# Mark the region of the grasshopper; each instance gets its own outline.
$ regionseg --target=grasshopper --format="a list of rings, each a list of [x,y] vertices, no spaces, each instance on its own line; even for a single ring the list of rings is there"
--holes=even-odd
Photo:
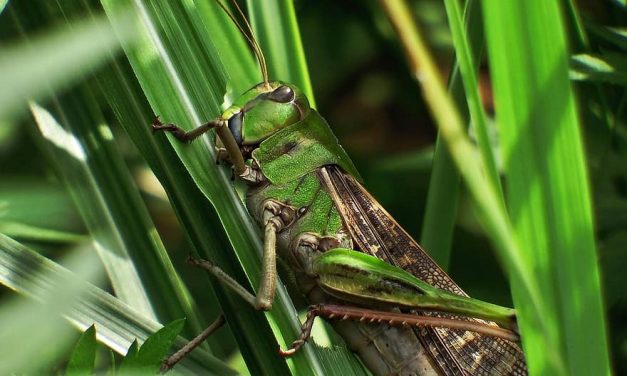
[[[396,222],[362,186],[359,173],[322,116],[310,106],[304,94],[293,84],[269,80],[264,57],[247,22],[248,36],[230,12],[218,1],[222,8],[248,39],[259,62],[264,81],[243,94],[217,118],[188,132],[173,124],[162,124],[157,117],[152,126],[155,131],[167,131],[182,142],[190,142],[213,128],[217,132],[216,146],[220,160],[232,165],[235,176],[247,184],[246,207],[263,230],[264,246],[261,281],[255,296],[210,261],[190,259],[191,263],[207,270],[256,309],[271,310],[277,278],[277,256],[289,265],[303,294],[312,305],[300,336],[288,350],[279,352],[285,357],[294,354],[308,339],[314,319],[319,316],[329,319],[334,328],[372,373],[378,375],[526,375],[527,371],[523,353],[518,343],[514,310],[470,298]],[[166,361],[163,369],[169,368],[225,321],[221,317],[189,346]]]

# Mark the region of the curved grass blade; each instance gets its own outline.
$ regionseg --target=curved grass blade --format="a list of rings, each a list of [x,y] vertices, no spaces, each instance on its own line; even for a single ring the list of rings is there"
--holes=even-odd
[[[97,105],[88,89],[83,88],[80,95],[67,94],[57,102],[57,110],[66,121],[62,127],[74,138],[89,157],[84,160],[75,160],[62,149],[56,149],[52,143],[47,143],[48,152],[56,163],[69,188],[72,192],[100,251],[117,296],[145,314],[164,322],[187,316],[189,323],[186,333],[191,335],[202,329],[202,321],[197,314],[194,301],[178,276],[150,219],[147,211],[120,155],[112,141],[109,128],[103,123],[96,109]],[[44,134],[48,134],[54,124],[47,124],[52,118],[37,108],[35,112]]]
[[[189,336],[203,329],[203,324],[195,309],[195,304],[173,267],[158,236],[145,207],[122,159],[112,140],[112,132],[104,123],[95,98],[89,86],[84,84],[57,98],[56,110],[65,121],[62,127],[67,131],[68,139],[55,141],[57,149],[50,143],[46,144],[49,153],[57,163],[57,170],[65,178],[79,205],[89,227],[101,246],[116,293],[138,309],[144,301],[144,313],[156,314],[159,320],[167,322],[177,318],[188,317],[186,332]],[[76,27],[70,20],[91,10],[76,4],[46,4],[38,15],[37,23],[44,24],[61,11],[69,29]],[[86,157],[85,161],[77,161],[65,152],[62,140],[82,150]],[[50,124],[53,128],[47,129],[47,135],[53,135],[55,124]],[[26,18],[29,11],[16,6]],[[108,57],[112,57],[116,51],[108,48]],[[123,25],[122,30],[133,29],[133,25]],[[121,16],[120,21],[128,20],[128,16]],[[126,270],[119,267],[121,263],[126,264]],[[43,113],[43,118],[50,118]],[[40,124],[43,129],[47,124]]]
[[[514,233],[513,227],[503,199],[494,183],[486,182],[484,162],[482,158],[478,158],[476,151],[465,130],[458,111],[446,93],[433,60],[420,33],[412,19],[405,2],[399,1],[381,0],[398,33],[409,59],[414,74],[425,83],[421,86],[424,96],[430,104],[430,109],[439,127],[440,133],[445,140],[453,158],[474,200],[477,213],[509,275],[514,294],[517,312],[523,338],[523,344],[544,343],[536,350],[551,348],[559,342],[553,337],[553,322],[548,322],[543,315],[545,311],[551,304],[544,294],[530,266]],[[546,351],[541,354],[534,354],[539,361],[548,360],[546,367],[559,374],[565,371],[562,358],[558,354]]]
[[[122,300],[134,305],[135,308],[153,318],[155,314],[146,294],[145,290],[128,253],[128,249],[120,238],[120,234],[116,229],[116,222],[111,212],[101,185],[108,182],[97,176],[103,167],[97,166],[88,148],[74,133],[57,122],[53,115],[41,107],[34,104],[30,106],[43,140],[42,144],[49,149],[45,150],[57,166],[57,171],[64,173],[68,188],[71,190],[86,223],[95,239],[95,246],[107,270],[115,292]],[[73,122],[61,110],[61,116],[65,117],[66,126]],[[75,118],[74,126],[83,122]],[[97,122],[88,122],[92,127],[96,126]],[[109,180],[110,184],[119,184],[115,180]]]
[[[22,295],[37,296],[37,301],[15,296],[5,300],[0,311],[0,374],[38,374],[47,373],[63,354],[70,350],[75,337],[70,327],[64,324],[61,315],[67,313],[70,308],[78,304],[87,296],[83,286],[76,283],[76,278],[68,278],[68,274],[59,274],[37,262],[33,262],[31,255],[40,256],[0,233],[0,283],[12,289],[19,286]],[[97,279],[102,275],[101,267],[96,257],[86,257],[76,252],[63,260],[82,275]]]

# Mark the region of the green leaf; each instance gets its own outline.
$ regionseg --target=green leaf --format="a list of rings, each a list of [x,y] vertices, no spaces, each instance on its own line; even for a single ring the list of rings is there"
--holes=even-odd
[[[135,359],[138,355],[139,349],[139,345],[137,339],[135,339],[130,345],[124,357],[120,366],[120,368],[125,367],[125,364],[130,363],[135,361]]]
[[[79,233],[84,231],[81,225],[80,217],[72,201],[71,197],[65,190],[62,184],[57,181],[52,181],[43,177],[34,178],[30,177],[26,178],[7,174],[3,176],[3,183],[0,187],[0,220],[10,226],[19,224],[30,227],[66,233]],[[64,221],[59,221],[58,218],[64,218]]]
[[[185,319],[179,319],[168,324],[146,339],[138,351],[129,349],[131,356],[127,355],[124,362],[120,368],[119,372],[154,374],[159,370],[160,365],[165,358],[174,341],[184,326]]]
[[[470,42],[467,37],[461,10],[459,3],[453,0],[447,0],[445,3],[453,37],[458,65],[464,88],[472,129],[476,135],[480,153],[483,160],[484,173],[486,174],[487,183],[494,185],[494,189],[501,198],[503,194],[495,156],[492,150],[492,144],[489,133],[486,116],[483,106],[476,72],[482,48],[471,49]],[[477,41],[481,39],[481,36],[476,36]]]
[[[78,341],[75,346],[67,366],[65,373],[66,376],[70,376],[91,375],[94,369],[94,365],[95,361],[97,344],[96,339],[96,330],[94,325],[91,325],[86,331],[82,333]]]
[[[17,240],[32,241],[51,243],[77,243],[85,241],[88,239],[85,235],[75,234],[57,230],[39,227],[17,222],[7,221],[0,220],[0,232]]]
[[[200,142],[185,146],[173,143],[178,152],[186,158],[175,155],[163,135],[153,135],[148,124],[153,120],[151,113],[138,112],[137,102],[125,103],[116,102],[117,106],[123,107],[139,121],[134,122],[124,119],[123,125],[167,191],[186,231],[200,255],[218,262],[228,273],[245,282],[246,277],[238,266],[238,260],[224,234],[221,221],[229,222],[230,237],[246,254],[247,263],[258,269],[260,244],[252,223],[241,218],[244,213],[241,203],[234,193],[229,180],[224,171],[215,167],[212,148]],[[154,109],[152,113],[161,114],[164,119],[172,118],[191,126],[218,114],[218,102],[223,99],[225,82],[217,54],[207,54],[214,48],[209,44],[211,39],[194,8],[167,2],[154,8],[140,3],[143,26],[142,38],[138,50],[128,46],[127,55],[144,92]],[[237,296],[226,292],[218,284],[214,286],[230,323],[236,328],[237,339],[251,373],[287,373],[285,361],[277,357],[275,350],[278,346],[264,315],[244,305]],[[125,2],[102,2],[110,18],[115,18],[124,8]],[[212,202],[221,206],[222,220],[216,214],[216,210],[207,199],[208,193]],[[192,100],[198,110],[189,108]],[[199,185],[205,186],[202,192],[197,189]],[[146,59],[146,53],[155,59]],[[197,111],[204,111],[202,117]],[[185,39],[190,43],[180,43]]]
[[[623,54],[606,52],[599,54],[579,54],[572,56],[571,60],[572,68],[570,75],[571,79],[582,81],[603,82],[622,85],[627,85],[627,57]]]
[[[592,24],[585,25],[590,29],[591,33],[596,35],[613,44],[622,50],[627,51],[627,29],[623,27],[616,27],[600,26],[591,23]]]
[[[260,1],[249,0],[248,5],[250,9],[250,21],[267,60],[269,72],[271,79],[289,82],[299,87],[308,98],[311,106],[315,108],[314,96],[301,39],[293,2],[289,2],[273,0],[260,2]]]
[[[113,351],[110,349],[108,350],[109,358],[110,362],[109,360],[110,367],[106,374],[106,376],[115,376],[117,372],[115,355]]]
[[[59,176],[67,185],[95,241],[96,249],[100,254],[117,296],[141,312],[165,322],[184,316],[188,318],[187,334],[191,335],[202,330],[205,324],[195,309],[195,303],[175,270],[159,237],[155,235],[156,231],[119,149],[113,139],[113,132],[105,122],[98,100],[98,91],[85,82],[62,95],[57,94],[49,112],[39,107],[33,107],[39,130],[45,141],[41,143],[47,155],[55,166]],[[56,5],[69,20],[76,14],[84,14],[87,10],[78,3],[65,3]],[[134,25],[122,25],[120,31],[123,35],[128,28],[134,28]],[[116,51],[103,45],[111,59]],[[130,21],[127,13],[122,13],[120,22]],[[54,5],[48,5],[51,9],[49,17],[56,15]],[[74,27],[74,22],[68,22],[68,28]]]
[[[6,118],[15,114],[20,110],[26,108],[27,101],[33,99],[41,99],[48,95],[51,89],[59,88],[74,80],[105,61],[109,56],[109,51],[119,48],[120,40],[130,42],[135,34],[130,26],[135,25],[127,19],[119,27],[119,32],[117,36],[112,33],[109,22],[103,18],[87,22],[76,22],[73,28],[69,29],[64,27],[33,40],[28,44],[22,44],[15,46],[4,46],[2,55],[0,59],[0,80],[5,88],[0,94],[0,118]],[[41,56],[46,56],[46,64],[41,64]],[[3,14],[3,18],[7,20],[7,14]],[[13,12],[10,6],[8,14]]]
[[[31,109],[43,141],[44,150],[57,166],[62,178],[66,179],[68,188],[72,191],[84,219],[97,242],[96,248],[107,270],[117,296],[145,314],[155,318],[155,313],[145,293],[143,285],[124,243],[120,241],[120,236],[114,236],[122,223],[111,218],[117,214],[112,212],[112,203],[107,204],[107,181],[109,187],[123,187],[128,178],[119,176],[126,171],[116,168],[110,168],[115,164],[109,164],[116,152],[111,149],[110,141],[106,143],[106,135],[101,132],[92,139],[101,147],[92,149],[91,144],[77,138],[69,126],[81,127],[89,133],[89,123],[85,124],[79,120],[66,120],[77,114],[65,112],[63,107],[59,107],[60,117],[66,119],[65,124],[60,124],[52,113],[39,105],[33,104]],[[109,176],[116,175],[122,180],[114,179],[107,180],[97,175],[109,168]],[[78,110],[84,107],[79,103],[74,102]],[[93,122],[91,127],[97,124]]]

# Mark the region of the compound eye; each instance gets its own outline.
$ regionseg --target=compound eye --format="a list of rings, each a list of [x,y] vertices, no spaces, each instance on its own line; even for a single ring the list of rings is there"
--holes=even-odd
[[[294,91],[288,86],[282,85],[269,94],[268,97],[271,100],[280,103],[287,103],[293,101],[295,97]]]
[[[228,127],[239,146],[242,142],[242,129],[243,117],[244,113],[241,111],[231,116],[228,120]]]

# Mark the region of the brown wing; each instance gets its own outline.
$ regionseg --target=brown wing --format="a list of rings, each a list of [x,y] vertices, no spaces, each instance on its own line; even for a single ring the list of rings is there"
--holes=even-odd
[[[468,296],[427,254],[406,232],[355,179],[335,166],[328,166],[320,169],[318,174],[321,181],[331,195],[353,239],[361,251],[371,254],[389,263],[402,268],[433,286],[461,295]],[[424,346],[428,349],[433,359],[446,375],[527,375],[527,370],[523,353],[517,345],[506,340],[482,336],[472,332],[439,328],[419,328],[416,332]],[[443,313],[420,312],[423,314],[429,314],[465,320],[475,320]]]

